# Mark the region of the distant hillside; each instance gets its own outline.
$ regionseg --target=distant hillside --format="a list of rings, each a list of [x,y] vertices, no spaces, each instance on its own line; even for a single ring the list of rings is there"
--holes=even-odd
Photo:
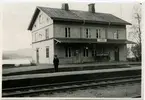
[[[3,51],[3,57],[2,55],[3,59],[11,59],[24,58],[31,58],[32,56],[32,49],[30,48],[26,48],[24,49],[20,49],[13,51]]]

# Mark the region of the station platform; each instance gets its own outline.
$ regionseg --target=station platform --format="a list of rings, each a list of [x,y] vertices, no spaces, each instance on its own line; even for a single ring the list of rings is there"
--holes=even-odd
[[[61,72],[51,73],[35,74],[29,75],[23,75],[9,76],[3,77],[2,81],[3,79],[3,81],[12,80],[26,79],[37,78],[42,78],[49,77],[47,78],[52,77],[61,76],[70,75],[74,75],[87,74],[102,73],[107,73],[105,72],[109,73],[113,72],[126,71],[127,70],[128,71],[133,70],[131,71],[135,70],[139,70],[142,68],[138,67],[132,67],[130,68],[113,69],[108,69],[94,70],[80,71],[65,72]]]
[[[71,64],[59,65],[59,70],[62,71],[74,71],[89,70],[103,69],[118,68],[131,67],[134,65],[135,66],[141,65],[141,62],[102,62],[98,63],[93,63],[77,64]],[[53,65],[44,64],[40,64],[36,66],[27,66],[23,67],[9,68],[3,68],[2,73],[4,75],[13,75],[28,74],[43,73],[47,73],[54,72],[54,68]],[[126,65],[127,66],[122,66],[122,65]],[[132,65],[132,66],[128,66],[131,65]]]
[[[22,75],[6,76],[2,78],[2,88],[21,87],[19,86],[29,86],[43,84],[49,84],[60,83],[67,82],[78,81],[85,80],[100,79],[107,78],[128,76],[137,75],[141,75],[141,67],[131,67],[129,68],[125,68],[109,69],[92,70],[80,71],[65,72],[49,73],[33,74]]]

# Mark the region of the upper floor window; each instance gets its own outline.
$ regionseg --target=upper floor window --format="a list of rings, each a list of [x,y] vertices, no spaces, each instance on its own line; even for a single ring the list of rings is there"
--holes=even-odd
[[[49,58],[49,47],[47,45],[46,50],[46,58]]]
[[[42,34],[39,34],[38,39],[41,40],[42,38]]]
[[[109,30],[105,29],[105,37],[107,40],[108,36],[108,31]]]
[[[35,35],[35,39],[33,40],[37,41],[38,39],[38,33],[36,31]]]
[[[86,38],[91,38],[90,29],[88,28],[85,29],[86,33]]]
[[[96,29],[96,38],[101,38],[101,36],[100,29]]]
[[[43,17],[41,13],[39,16],[39,23],[41,24],[43,21]]]
[[[71,48],[70,47],[66,47],[65,50],[65,56],[67,57],[71,57]]]
[[[42,34],[37,32],[36,34],[35,32],[35,40],[38,41],[43,39],[43,35]]]
[[[83,53],[84,57],[88,57],[88,51],[89,53],[88,48],[87,46],[85,49],[84,47],[84,52]]]
[[[118,29],[114,34],[114,39],[118,39],[119,38]]]
[[[71,28],[67,27],[65,29],[65,37],[70,37],[70,29]]]
[[[47,29],[49,28],[45,29],[45,34],[47,40],[49,37],[49,29]]]

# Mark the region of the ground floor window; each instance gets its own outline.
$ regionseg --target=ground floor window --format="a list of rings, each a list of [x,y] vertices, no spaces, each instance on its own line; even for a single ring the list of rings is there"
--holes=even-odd
[[[97,51],[94,49],[92,51],[92,55],[93,57],[96,56]]]
[[[65,56],[67,57],[71,57],[71,48],[70,47],[66,47],[65,50]]]
[[[88,57],[88,47],[84,48],[84,49],[83,53],[84,57]]]
[[[49,47],[47,45],[46,50],[46,58],[49,58]]]
[[[38,64],[39,62],[39,48],[36,48],[36,60]]]
[[[45,33],[46,39],[49,39],[49,29],[47,29],[49,28],[45,29]]]

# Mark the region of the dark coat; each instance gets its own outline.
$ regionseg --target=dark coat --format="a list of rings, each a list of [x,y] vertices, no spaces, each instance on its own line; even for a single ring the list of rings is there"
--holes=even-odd
[[[59,65],[59,59],[58,58],[54,58],[53,61],[54,66],[55,65]]]

